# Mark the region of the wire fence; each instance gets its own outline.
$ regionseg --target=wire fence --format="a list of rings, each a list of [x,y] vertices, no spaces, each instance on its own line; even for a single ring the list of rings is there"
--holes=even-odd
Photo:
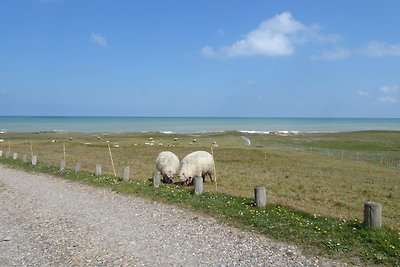
[[[359,162],[363,162],[391,169],[400,170],[400,152],[364,152],[366,151],[361,152],[339,149],[330,149],[314,147],[300,146],[299,145],[295,146],[281,145],[277,146],[282,147],[300,152],[310,153],[317,154],[322,156],[333,157],[339,159],[346,160],[350,160]]]

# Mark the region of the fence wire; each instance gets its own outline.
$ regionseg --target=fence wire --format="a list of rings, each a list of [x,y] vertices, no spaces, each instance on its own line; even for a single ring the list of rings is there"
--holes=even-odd
[[[339,159],[346,160],[350,160],[360,162],[364,162],[375,165],[396,170],[400,170],[400,152],[358,152],[346,150],[338,149],[330,149],[314,147],[300,146],[295,146],[279,145],[279,147],[282,147],[300,152],[311,153],[317,154],[322,156],[333,157]]]

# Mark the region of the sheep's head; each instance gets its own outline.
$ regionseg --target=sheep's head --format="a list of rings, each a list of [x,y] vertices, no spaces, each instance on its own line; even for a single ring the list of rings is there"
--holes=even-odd
[[[174,172],[170,170],[168,171],[166,171],[163,176],[164,182],[165,183],[173,183],[173,179],[175,175],[175,172]]]
[[[183,185],[188,185],[190,182],[192,178],[191,176],[187,175],[188,174],[183,171],[182,170],[179,174],[179,176],[180,180]]]

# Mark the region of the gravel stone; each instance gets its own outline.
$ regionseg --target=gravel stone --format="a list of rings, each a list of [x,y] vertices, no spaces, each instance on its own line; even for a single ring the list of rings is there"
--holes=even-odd
[[[0,266],[182,266],[345,266],[346,264],[317,257],[307,257],[295,246],[273,242],[266,237],[225,225],[212,218],[184,210],[176,207],[131,196],[122,195],[104,188],[96,188],[43,174],[33,174],[0,166]]]

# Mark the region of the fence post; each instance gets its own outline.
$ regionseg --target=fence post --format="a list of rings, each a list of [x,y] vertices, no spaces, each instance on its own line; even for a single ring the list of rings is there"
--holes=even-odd
[[[2,149],[1,151],[0,149],[0,157],[2,157],[3,153]]]
[[[38,156],[34,155],[33,154],[31,162],[33,166],[36,166],[37,162],[37,157]]]
[[[64,171],[66,167],[66,161],[64,160],[63,159],[60,163],[59,171],[60,169],[60,171]]]
[[[130,168],[128,167],[124,167],[122,171],[122,178],[123,180],[127,181],[131,178],[129,177],[130,175]]]
[[[102,171],[101,169],[101,165],[100,164],[96,164],[96,169],[95,174],[96,176],[100,176]]]
[[[161,178],[161,176],[160,172],[156,171],[153,174],[153,179],[152,179],[154,189],[155,188],[159,188],[161,180],[160,176]]]
[[[194,195],[196,195],[197,196],[202,194],[203,192],[203,178],[200,176],[196,176],[198,177],[194,177]]]
[[[75,171],[76,172],[82,171],[81,170],[81,164],[79,163],[75,163],[75,169],[74,167]]]
[[[17,160],[18,156],[18,154],[19,153],[15,152],[14,151],[12,159],[15,160]]]
[[[366,227],[371,228],[381,228],[382,224],[382,208],[381,204],[373,202],[366,202],[364,205],[364,223]]]
[[[264,207],[266,204],[266,191],[265,187],[256,187],[254,188],[255,202],[257,207]]]

